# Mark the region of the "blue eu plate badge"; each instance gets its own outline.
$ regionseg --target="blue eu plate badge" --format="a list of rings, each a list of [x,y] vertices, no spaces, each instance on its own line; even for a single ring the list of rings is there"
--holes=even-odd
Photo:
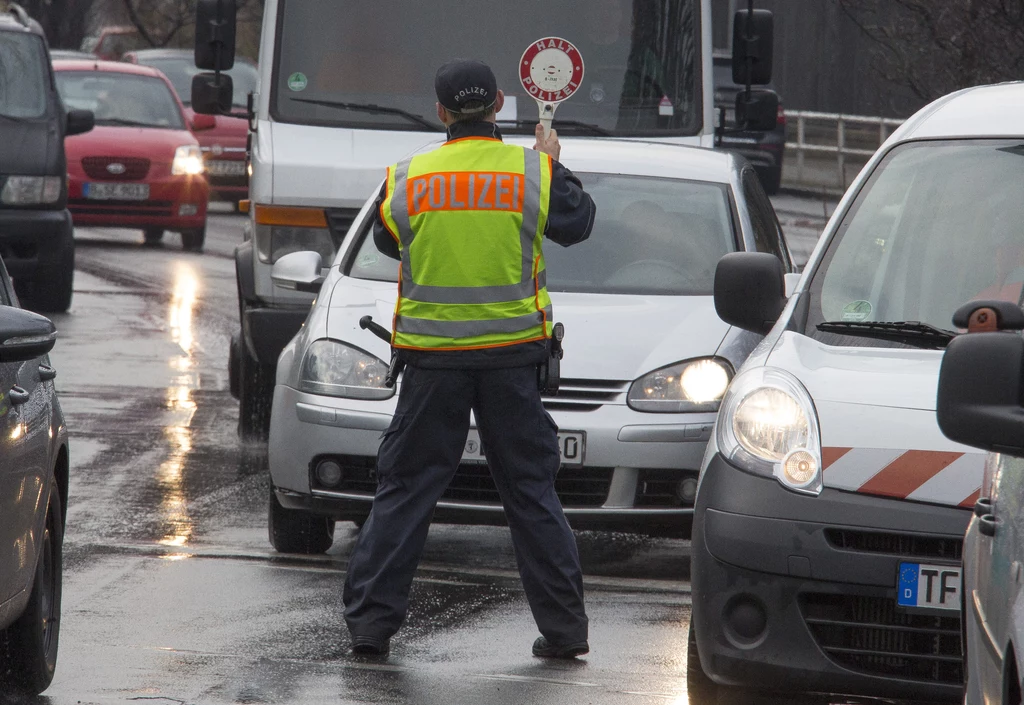
[[[898,604],[902,606],[917,606],[917,598],[919,574],[919,564],[902,563],[900,567],[898,586]]]

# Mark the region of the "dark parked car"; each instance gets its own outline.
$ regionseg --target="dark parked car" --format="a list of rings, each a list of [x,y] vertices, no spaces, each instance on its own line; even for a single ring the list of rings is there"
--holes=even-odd
[[[750,131],[735,131],[735,107],[737,94],[746,88],[733,82],[731,57],[716,55],[713,59],[715,90],[715,108],[717,112],[724,108],[726,133],[722,139],[720,147],[739,153],[750,161],[754,167],[766,192],[771,195],[776,194],[780,189],[784,150],[786,141],[786,122],[781,100],[778,112],[778,123],[776,129],[768,132]],[[772,86],[766,87],[773,90]]]
[[[0,695],[38,695],[50,685],[56,667],[60,621],[62,574],[62,547],[68,492],[69,462],[67,429],[53,384],[55,374],[47,355],[56,340],[56,330],[48,318],[18,308],[6,269],[0,259]]]

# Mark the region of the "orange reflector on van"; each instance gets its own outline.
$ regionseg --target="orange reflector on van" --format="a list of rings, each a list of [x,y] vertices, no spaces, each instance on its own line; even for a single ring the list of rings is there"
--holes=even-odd
[[[251,201],[247,199],[243,199],[238,202],[238,211],[241,213],[246,214],[250,213]]]
[[[327,228],[327,222],[325,210],[317,208],[273,206],[255,204],[255,222],[260,225],[301,227],[310,228]]]

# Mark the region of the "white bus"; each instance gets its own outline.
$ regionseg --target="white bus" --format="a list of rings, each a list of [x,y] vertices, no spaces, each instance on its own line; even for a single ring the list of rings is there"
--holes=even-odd
[[[444,135],[435,115],[434,73],[441,64],[455,57],[482,59],[492,67],[507,98],[498,122],[504,134],[533,134],[539,109],[519,83],[518,61],[526,48],[540,38],[557,35],[575,44],[585,62],[584,82],[572,99],[560,105],[553,124],[562,136],[611,136],[712,147],[715,139],[712,74],[711,0],[522,0],[512,4],[475,0],[391,0],[383,4],[352,0],[266,0],[259,57],[260,82],[251,102],[251,170],[248,238],[236,251],[242,330],[233,340],[231,366],[232,392],[241,399],[240,430],[244,437],[260,438],[267,430],[277,356],[305,319],[312,295],[276,288],[269,277],[272,263],[288,252],[316,249],[328,264],[356,214],[383,178],[384,167]],[[229,68],[234,52],[234,0],[199,0],[197,18],[197,66],[210,70]],[[208,73],[197,77],[192,102],[197,112],[217,112],[218,80]],[[770,14],[760,11],[752,25],[767,36],[770,72]],[[746,41],[739,48],[752,54]]]

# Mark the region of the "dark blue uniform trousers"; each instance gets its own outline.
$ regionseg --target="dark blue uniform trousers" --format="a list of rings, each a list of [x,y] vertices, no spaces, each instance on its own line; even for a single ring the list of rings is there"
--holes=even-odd
[[[378,452],[378,486],[372,509],[352,551],[343,595],[346,622],[352,635],[388,639],[399,629],[407,613],[409,591],[424,545],[435,506],[450,482],[460,462],[473,409],[492,476],[503,503],[525,592],[541,634],[556,646],[588,639],[588,622],[584,607],[582,575],[576,544],[553,485],[560,464],[556,424],[542,407],[535,366],[490,370],[406,369],[395,415]]]

